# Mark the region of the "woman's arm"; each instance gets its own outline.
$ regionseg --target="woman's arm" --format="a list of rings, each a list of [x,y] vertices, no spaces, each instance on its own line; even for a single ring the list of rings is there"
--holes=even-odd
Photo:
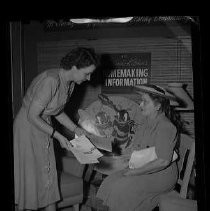
[[[125,171],[125,175],[131,175],[148,174],[157,172],[162,170],[169,166],[173,158],[173,153],[176,137],[176,129],[173,125],[168,123],[167,124],[163,124],[159,125],[157,134],[155,138],[155,152],[158,158],[154,160],[137,169],[131,169],[126,172]]]
[[[69,149],[69,141],[57,131],[54,131],[53,127],[46,121],[42,117],[43,112],[46,107],[51,101],[57,89],[58,83],[58,82],[57,78],[53,77],[45,77],[39,84],[36,88],[36,90],[33,96],[33,98],[29,106],[27,113],[28,120],[36,127],[40,130],[44,132],[49,135],[53,135],[60,143],[61,147],[68,149]]]
[[[124,175],[129,176],[139,175],[146,174],[154,173],[162,170],[168,166],[169,165],[169,161],[161,159],[162,158],[159,158],[155,159],[156,160],[150,162],[139,168],[133,169],[128,169],[124,174]]]
[[[77,128],[77,124],[76,126],[73,121],[63,112],[61,113],[60,114],[55,116],[56,119],[64,126],[71,131],[75,132],[73,131]]]
[[[29,108],[28,113],[28,120],[40,130],[50,135],[52,135],[53,131],[54,130],[52,126],[47,123],[41,116],[41,114],[43,110],[43,106],[38,103],[34,102],[32,102]],[[67,139],[57,131],[55,131],[53,137],[55,137],[60,143],[61,147],[66,148],[68,151],[69,149],[69,143],[68,139]]]
[[[75,133],[78,136],[80,136],[87,133],[82,129],[76,125],[74,123],[64,112],[63,112],[58,115],[54,117],[64,126],[68,129]]]

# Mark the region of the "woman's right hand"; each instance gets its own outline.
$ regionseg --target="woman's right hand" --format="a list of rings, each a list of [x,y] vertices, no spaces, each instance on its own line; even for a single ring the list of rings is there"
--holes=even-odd
[[[72,145],[68,139],[56,131],[54,135],[54,136],[59,142],[62,148],[64,148],[68,150],[71,150],[69,149],[73,146]]]

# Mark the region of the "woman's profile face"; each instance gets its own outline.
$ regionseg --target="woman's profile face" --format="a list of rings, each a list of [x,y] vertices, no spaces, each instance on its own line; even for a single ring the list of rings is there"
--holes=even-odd
[[[78,68],[75,72],[74,77],[74,82],[78,84],[82,84],[81,83],[88,80],[89,82],[91,75],[95,69],[96,68],[95,65],[90,65],[90,66],[82,68]]]
[[[142,100],[140,104],[140,108],[142,112],[143,115],[146,116],[150,116],[156,113],[157,111],[157,107],[154,103],[150,96],[148,94],[144,93],[143,95],[142,93]]]

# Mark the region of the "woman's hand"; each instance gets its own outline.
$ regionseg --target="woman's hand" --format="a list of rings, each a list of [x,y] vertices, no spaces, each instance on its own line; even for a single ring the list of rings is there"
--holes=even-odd
[[[74,133],[78,136],[87,135],[87,132],[83,129],[79,127],[76,127],[75,131],[74,129]]]
[[[66,148],[64,149],[69,150],[72,146],[72,145],[69,140],[62,135],[56,131],[54,135],[54,136],[59,142],[62,148]]]

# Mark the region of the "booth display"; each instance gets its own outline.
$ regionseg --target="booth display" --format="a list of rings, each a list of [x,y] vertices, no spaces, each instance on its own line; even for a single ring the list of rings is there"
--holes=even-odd
[[[79,124],[86,130],[91,134],[90,140],[94,143],[104,143],[104,151],[101,146],[101,152],[105,155],[100,158],[100,163],[96,165],[101,168],[117,171],[128,166],[128,161],[130,157],[131,148],[136,126],[141,123],[142,117],[140,109],[138,104],[131,100],[127,98],[120,96],[108,96],[101,93],[98,97],[99,99],[91,104],[84,110],[79,110],[80,119],[79,120]],[[105,149],[110,147],[107,147],[111,144],[111,150]]]
[[[97,139],[103,141],[111,142],[112,146],[112,154],[117,155],[121,155],[126,154],[130,147],[133,139],[133,135],[135,134],[135,127],[140,123],[142,118],[140,110],[138,104],[131,100],[124,97],[118,96],[108,96],[103,94],[99,94],[99,99],[91,104],[84,110],[79,110],[80,119],[79,120],[79,124],[86,130],[93,135],[92,137]]]

